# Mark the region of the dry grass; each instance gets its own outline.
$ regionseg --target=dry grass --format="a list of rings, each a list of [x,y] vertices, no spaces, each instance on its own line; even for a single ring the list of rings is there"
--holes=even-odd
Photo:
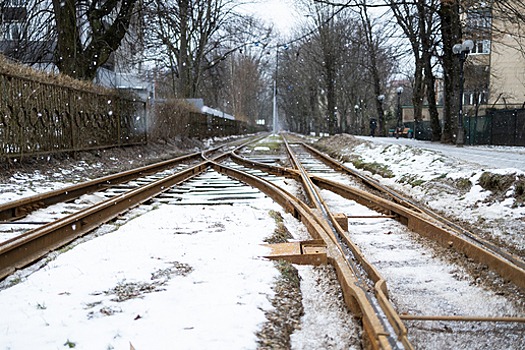
[[[0,54],[0,74],[18,78],[25,79],[41,83],[54,85],[101,94],[113,94],[115,91],[90,83],[92,82],[77,80],[62,74],[55,74],[34,69],[28,66],[16,63],[9,60],[4,56]]]

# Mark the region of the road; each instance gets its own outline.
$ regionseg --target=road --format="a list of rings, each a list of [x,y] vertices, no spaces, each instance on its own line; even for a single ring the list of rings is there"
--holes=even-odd
[[[398,144],[407,145],[424,149],[436,151],[448,156],[475,163],[484,166],[492,168],[514,168],[525,172],[525,147],[497,146],[490,146],[486,145],[480,146],[468,146],[458,147],[454,145],[444,144],[433,142],[402,138],[397,139],[392,137],[372,137],[358,136],[358,138],[378,143]]]

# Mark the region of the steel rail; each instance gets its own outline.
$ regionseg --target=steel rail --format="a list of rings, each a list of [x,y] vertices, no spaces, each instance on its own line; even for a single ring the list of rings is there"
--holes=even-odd
[[[525,271],[511,262],[476,244],[456,235],[454,230],[439,222],[421,210],[413,210],[411,205],[401,204],[359,189],[317,176],[310,177],[315,184],[321,188],[332,191],[348,199],[353,200],[374,210],[384,213],[383,217],[393,218],[405,225],[412,230],[437,241],[448,248],[452,248],[465,253],[476,260],[488,265],[491,269],[496,271],[503,277],[514,282],[519,288],[524,288],[525,280]],[[279,175],[301,180],[300,174],[298,170],[261,163],[241,157],[232,151],[232,159],[237,163],[258,169],[275,175]],[[369,274],[376,282],[376,290],[383,294],[386,300],[388,293],[384,280],[379,279],[375,273],[375,269],[370,267],[365,261],[363,265]],[[423,320],[425,316],[400,315],[400,320],[419,319]],[[521,322],[522,318],[501,318],[502,322]],[[434,316],[438,318],[454,320],[456,316]],[[348,238],[348,244],[353,250],[357,248]],[[480,318],[496,322],[499,318]],[[391,307],[388,302],[385,307]]]
[[[0,205],[0,224],[6,223],[23,217],[38,209],[44,208],[57,203],[69,201],[85,194],[96,192],[118,184],[124,183],[138,178],[142,176],[149,175],[164,170],[182,162],[187,161],[201,157],[200,152],[194,153],[157,163],[127,171],[121,172],[59,189],[9,202]]]
[[[345,302],[350,309],[363,320],[363,327],[368,338],[367,340],[373,349],[393,349],[388,339],[390,332],[383,325],[375,313],[375,307],[370,302],[363,289],[356,286],[357,281],[356,276],[349,267],[346,259],[339,246],[335,244],[333,235],[323,218],[319,216],[316,209],[311,208],[302,201],[269,181],[243,171],[232,168],[219,163],[213,162],[213,168],[218,172],[248,184],[262,191],[304,224],[310,234],[316,239],[321,239],[326,243],[328,259],[335,268],[345,297]]]
[[[0,243],[0,280],[12,273],[17,269],[22,268],[39,259],[49,252],[73,241],[114,218],[133,207],[138,205],[167,190],[172,186],[196,175],[210,167],[209,161],[204,161],[197,165],[177,173],[99,203],[91,207],[31,231],[25,233],[12,239]]]
[[[479,322],[512,323],[525,323],[525,318],[521,317],[493,317],[471,316],[437,316],[415,315],[401,315],[402,320],[419,321],[441,321],[464,322]]]
[[[292,150],[285,137],[283,139],[288,155],[292,162],[293,167],[299,171],[301,175],[301,180],[306,188],[311,201],[319,212],[321,212],[325,220],[320,224],[330,226],[324,228],[330,233],[330,237],[343,258],[344,262],[354,275],[358,283],[354,283],[355,287],[361,290],[369,306],[364,310],[367,310],[364,319],[370,318],[377,319],[380,323],[382,327],[368,330],[374,337],[378,334],[387,334],[383,341],[388,342],[389,348],[398,349],[411,349],[413,348],[408,339],[407,334],[407,330],[399,316],[389,301],[387,294],[386,282],[375,267],[369,263],[360,250],[349,238],[345,231],[340,226],[311,180],[311,176],[306,171],[297,157]],[[368,286],[368,280],[369,276],[375,282],[375,286]],[[366,272],[366,277],[364,276],[360,267],[363,267]],[[369,289],[375,289],[375,294],[369,293]],[[354,258],[359,263],[353,262]],[[340,280],[341,285],[345,282]]]
[[[0,243],[0,280],[17,270],[35,262],[49,252],[71,242],[116,217],[122,213],[168,190],[172,186],[200,174],[211,166],[211,160],[204,160],[198,164],[176,173],[111,198],[71,215],[47,224]],[[131,172],[137,174],[141,171],[119,173],[125,177],[129,177]],[[187,156],[190,157],[202,157],[201,152]],[[250,140],[237,147],[239,149],[254,140]],[[213,159],[220,159],[224,157],[223,153]],[[117,174],[109,177],[118,180]],[[160,162],[165,165],[174,161]],[[223,146],[218,146],[215,151]]]
[[[315,176],[311,178],[317,186],[334,192],[348,199],[353,200],[374,210],[379,211],[386,215],[392,215],[398,221],[406,225],[412,230],[438,243],[446,248],[452,248],[465,254],[477,262],[484,264],[504,278],[512,282],[521,289],[525,291],[525,269],[521,260],[516,258],[511,259],[505,254],[500,254],[499,250],[494,250],[475,240],[470,240],[455,229],[456,225],[449,226],[446,221],[440,221],[435,219],[430,210],[417,208],[415,203],[411,204],[405,201],[401,203],[383,198],[365,191],[354,188],[325,178]],[[300,175],[297,170],[269,165],[245,159],[233,153],[232,158],[235,162],[248,165],[273,174],[279,174],[300,180]],[[335,169],[337,164],[342,165],[329,157]],[[378,183],[379,188],[384,187]]]
[[[407,338],[407,333],[402,321],[406,315],[399,317],[388,300],[386,284],[373,267],[365,265],[365,270],[374,277],[374,289],[379,303],[374,303],[359,279],[359,270],[351,270],[355,263],[348,259],[349,255],[347,250],[341,248],[339,235],[350,246],[350,250],[358,255],[357,260],[361,254],[358,248],[351,242],[332,215],[319,195],[314,196],[315,201],[319,201],[318,206],[312,208],[282,189],[268,181],[251,174],[218,163],[226,157],[227,152],[212,158],[203,152],[200,156],[205,160],[195,166],[97,204],[90,208],[54,222],[11,240],[0,244],[0,280],[13,271],[38,259],[50,251],[66,244],[135,206],[140,204],[178,184],[201,173],[210,167],[219,172],[257,188],[269,196],[295,217],[302,221],[313,237],[322,239],[326,244],[329,261],[335,268],[345,296],[345,301],[351,310],[363,319],[363,326],[370,346],[375,349],[396,349],[398,340],[406,348],[412,348]],[[274,171],[298,179],[303,179],[320,187],[340,185],[339,191],[347,191],[342,184],[308,175],[304,170],[302,174],[300,165],[297,170],[275,167]],[[371,203],[375,197],[382,199],[383,210],[409,225],[412,219],[395,211],[404,212],[414,212],[401,205],[376,196],[368,197],[349,193]],[[391,323],[388,327],[376,316],[377,307],[382,307]],[[229,153],[233,159],[240,158],[233,150]],[[11,266],[6,263],[10,259],[19,261]],[[317,192],[315,186],[311,185],[312,191]],[[424,213],[414,213],[424,218]],[[245,147],[246,143],[236,148]],[[257,162],[244,160],[253,164]],[[397,334],[397,340],[392,335]]]
[[[95,192],[145,176],[150,175],[171,168],[180,163],[187,161],[195,160],[200,158],[206,160],[210,154],[226,146],[238,143],[239,139],[201,152],[196,152],[134,169],[109,175],[96,179],[69,186],[56,190],[28,197],[2,204],[0,204],[0,224],[6,224],[26,216],[34,211],[57,203],[69,201],[77,198],[83,195]],[[247,142],[254,142],[265,136],[251,137]]]
[[[429,209],[425,208],[410,200],[405,198],[400,194],[382,185],[375,180],[351,170],[328,156],[303,143],[305,147],[315,155],[320,157],[328,166],[352,175],[356,174],[359,178],[370,183],[375,188],[381,191],[386,192],[396,198],[393,202],[382,200],[377,196],[319,177],[314,177],[314,181],[320,186],[331,190],[341,195],[355,200],[370,207],[369,202],[376,202],[381,204],[386,213],[392,211],[399,216],[398,220],[407,224],[410,219],[409,228],[442,245],[447,248],[452,248],[465,254],[479,263],[485,264],[501,276],[513,282],[520,288],[525,290],[525,261],[518,257],[462,228]],[[399,203],[399,207],[388,203]],[[403,206],[411,211],[402,210]]]
[[[441,223],[463,235],[467,238],[482,245],[496,254],[499,255],[522,269],[525,269],[525,262],[521,257],[517,256],[494,244],[476,235],[444,217],[425,207],[420,205],[396,191],[385,186],[376,180],[353,170],[345,166],[327,155],[320,152],[311,146],[305,143],[300,143],[313,154],[323,161],[326,165],[358,178],[365,184],[374,188],[383,193],[387,194],[392,197],[394,201],[415,211],[424,213]]]

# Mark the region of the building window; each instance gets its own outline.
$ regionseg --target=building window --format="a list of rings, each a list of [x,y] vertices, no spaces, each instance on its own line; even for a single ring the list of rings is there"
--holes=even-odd
[[[470,92],[468,91],[464,93],[463,98],[463,104],[466,105],[484,105],[488,103],[488,95],[486,91],[478,91]]]
[[[480,8],[467,11],[466,20],[466,28],[474,32],[481,32],[490,33],[492,21],[491,14],[491,10],[488,8]]]
[[[474,54],[490,54],[492,16],[490,8],[477,8],[466,11],[465,31],[466,37],[473,40],[475,45],[471,53]]]
[[[29,0],[12,0],[8,1],[8,6],[13,7],[23,6],[27,5],[28,1]]]
[[[471,52],[471,54],[489,54],[490,52],[490,40],[474,40],[474,47]]]

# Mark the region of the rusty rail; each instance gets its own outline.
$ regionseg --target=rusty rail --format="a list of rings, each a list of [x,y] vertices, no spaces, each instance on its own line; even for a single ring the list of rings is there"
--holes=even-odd
[[[170,176],[117,196],[74,214],[46,225],[4,242],[0,243],[0,279],[4,278],[15,271],[39,259],[49,252],[75,240],[133,207],[138,205],[167,190],[172,186],[198,174],[209,167],[209,161],[205,161],[197,165]]]
[[[377,306],[371,303],[363,288],[358,287],[359,282],[354,273],[348,266],[348,261],[344,258],[344,254],[336,243],[333,234],[327,224],[326,220],[313,209],[289,193],[268,181],[247,173],[214,162],[213,167],[216,171],[246,183],[262,191],[279,204],[304,224],[310,234],[316,239],[322,239],[327,246],[326,250],[329,261],[335,268],[345,296],[345,301],[347,305],[354,313],[362,318],[365,331],[368,340],[374,349],[389,349],[393,348],[389,330],[383,325],[383,321],[378,318],[376,312]],[[407,340],[406,348],[411,348]]]
[[[199,158],[201,154],[197,152],[166,161],[153,164],[135,169],[106,176],[89,181],[55,190],[6,203],[0,205],[0,222],[15,220],[21,218],[38,209],[43,208],[54,204],[71,200],[86,194],[92,193],[112,186],[130,181],[146,175],[152,174],[163,170],[185,161]]]
[[[39,259],[49,252],[58,248],[82,236],[133,207],[138,205],[161,193],[166,191],[172,186],[197,175],[211,166],[211,160],[206,159],[196,165],[148,184],[114,197],[74,214],[47,224],[18,236],[0,243],[0,280],[19,269]],[[38,207],[43,207],[46,203],[53,203],[78,197],[83,194],[95,191],[106,186],[108,182],[114,184],[125,182],[150,173],[154,173],[185,160],[201,157],[219,149],[224,146],[220,146],[202,153],[195,153],[182,157],[141,168],[113,175],[56,191],[7,204],[1,207],[4,213],[14,212],[20,214],[20,208],[29,207],[32,211]],[[223,152],[211,159],[221,159],[225,156]],[[241,148],[250,142],[255,142],[253,138],[237,147]],[[20,217],[13,215],[9,218]]]
[[[428,209],[421,209],[398,194],[391,195],[391,200],[345,185],[319,177],[307,176],[319,187],[336,193],[382,213],[382,217],[389,217],[395,219],[417,233],[436,241],[449,248],[456,249],[477,261],[486,264],[503,277],[512,281],[520,288],[525,288],[525,270],[504,255],[500,255],[483,246],[479,241],[469,239],[456,230],[456,225],[447,225],[447,221],[438,220],[432,215],[427,215]],[[388,300],[388,292],[386,283],[376,270],[365,260],[357,247],[353,244],[344,231],[340,230],[338,223],[330,217],[331,223],[327,225],[318,221],[319,225],[328,233],[332,227],[336,229],[337,233],[359,261],[370,277],[375,283],[376,296],[394,325],[394,328],[400,340],[405,334],[406,330],[401,321],[414,319],[423,320],[433,318],[452,321],[469,320],[484,320],[497,322],[499,318],[440,316],[424,316],[398,315]],[[290,159],[294,164],[292,169],[261,163],[244,158],[236,154],[232,154],[232,159],[239,164],[265,171],[271,174],[289,177],[304,182],[306,173],[302,172],[295,156],[291,155]],[[311,192],[316,190],[312,189],[307,192],[313,207],[308,209],[318,213],[324,211],[321,199],[318,205],[314,203],[319,197]],[[344,299],[355,299],[354,294],[345,287],[348,283],[344,281],[345,275],[338,270],[336,261],[328,259],[335,266],[344,292],[351,296]],[[522,318],[501,318],[503,322],[521,322]],[[385,192],[384,187],[373,179],[373,188]],[[333,168],[345,168],[331,160]],[[331,241],[337,243],[333,234],[327,234]],[[349,303],[349,307],[355,306],[355,300]],[[315,233],[311,233],[314,238],[320,238]],[[358,176],[367,179],[364,175]],[[328,250],[328,254],[334,251]]]
[[[446,316],[424,316],[398,315],[388,298],[388,292],[386,283],[374,266],[369,263],[330,211],[318,192],[316,186],[327,189],[379,211],[398,220],[417,232],[423,231],[430,235],[441,235],[440,239],[448,242],[452,241],[455,248],[465,247],[469,243],[458,237],[421,211],[413,210],[404,205],[332,181],[309,175],[302,167],[287,144],[295,169],[276,167],[244,159],[233,152],[229,153],[234,161],[276,174],[293,178],[302,181],[306,188],[310,199],[310,206],[279,187],[264,179],[224,165],[219,162],[228,155],[224,154],[213,157],[204,153],[199,155],[205,160],[197,165],[144,186],[124,193],[92,207],[57,221],[0,244],[0,279],[20,268],[40,258],[48,252],[72,241],[134,206],[138,205],[167,190],[172,186],[195,176],[211,167],[218,172],[248,184],[262,191],[303,223],[319,248],[320,239],[323,243],[322,252],[313,257],[321,264],[324,258],[335,267],[343,292],[346,305],[362,320],[366,344],[372,349],[412,349],[403,320],[420,320],[441,318],[454,321],[463,319]],[[476,253],[482,258],[517,280],[525,276],[523,271],[514,268],[513,272],[501,267],[509,263],[478,247]]]
[[[421,206],[398,193],[382,185],[378,181],[356,172],[344,166],[326,155],[321,153],[310,146],[302,143],[307,149],[329,166],[350,175],[355,176],[381,192],[386,193],[392,197],[392,202],[366,192],[358,190],[329,180],[318,177],[312,178],[318,186],[332,191],[373,209],[371,202],[382,208],[384,213],[396,214],[398,221],[408,225],[411,229],[447,248],[452,248],[465,254],[479,263],[485,264],[491,269],[497,272],[500,276],[513,282],[520,288],[525,290],[525,263],[522,258],[512,254],[464,229],[429,209]]]
[[[160,162],[141,167],[127,171],[117,173],[63,188],[5,203],[0,205],[0,224],[19,219],[38,209],[44,208],[57,203],[69,201],[77,198],[83,195],[95,192],[145,176],[150,175],[171,168],[176,165],[181,163],[198,159],[208,159],[212,153],[227,145],[239,143],[235,141],[200,152],[196,152]],[[249,138],[249,142],[254,142],[258,140],[263,136],[255,138]],[[220,156],[228,156],[227,152]]]

